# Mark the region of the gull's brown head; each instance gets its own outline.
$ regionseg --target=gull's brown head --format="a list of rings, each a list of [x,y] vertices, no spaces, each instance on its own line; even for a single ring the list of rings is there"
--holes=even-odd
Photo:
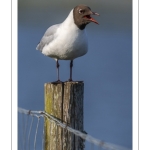
[[[88,24],[91,22],[93,22],[97,24],[98,24],[98,23],[95,19],[90,16],[93,15],[98,15],[99,17],[99,14],[95,12],[91,11],[90,7],[89,7],[85,5],[82,4],[77,6],[73,9],[73,15],[75,24],[77,25],[79,29],[83,30],[86,26]]]

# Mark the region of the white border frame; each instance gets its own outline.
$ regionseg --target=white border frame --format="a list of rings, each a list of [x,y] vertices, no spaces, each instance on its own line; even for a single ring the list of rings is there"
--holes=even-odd
[[[138,110],[147,110],[146,114],[150,114],[150,112],[147,112],[149,109],[149,105],[142,105],[141,101],[145,101],[149,98],[148,96],[150,88],[146,90],[141,87],[146,86],[142,84],[145,82],[150,86],[150,82],[144,77],[148,77],[150,80],[150,75],[147,70],[148,66],[147,66],[145,75],[145,68],[146,64],[149,64],[148,60],[150,60],[148,55],[145,51],[149,49],[149,45],[150,38],[145,39],[144,38],[144,42],[142,38],[144,33],[139,32],[139,18],[140,18],[140,29],[145,29],[145,25],[143,19],[148,19],[150,14],[149,10],[149,4],[145,1],[140,2],[140,9],[139,8],[139,1],[134,0],[132,1],[133,23],[133,27],[132,31],[133,35],[133,77],[133,129],[133,150],[138,150],[139,148],[144,149],[148,149],[149,138],[144,136],[146,135],[142,132],[138,132],[139,128],[139,117],[140,119],[140,129],[149,129],[150,127],[149,122],[145,123],[143,119],[148,118],[146,115],[144,118],[140,111],[140,115]],[[12,106],[12,110],[8,110],[8,114],[4,115],[1,115],[1,120],[5,121],[7,120],[7,123],[2,123],[0,128],[1,130],[8,129],[5,133],[6,137],[1,137],[5,140],[1,141],[1,147],[5,147],[5,149],[9,149],[12,144],[12,149],[17,150],[17,106],[18,108],[17,97],[17,59],[18,61],[17,54],[17,16],[18,16],[17,12],[17,8],[18,4],[17,0],[11,0],[12,10],[12,32],[11,30],[12,35],[11,44],[12,46],[11,53],[7,50],[6,45],[8,45],[8,40],[5,39],[10,38],[10,33],[8,29],[10,29],[10,20],[11,20],[9,11],[11,10],[8,5],[10,2],[1,2],[1,13],[2,17],[7,9],[6,17],[8,22],[4,24],[5,31],[2,25],[1,29],[3,34],[2,36],[5,42],[1,50],[1,56],[4,59],[0,59],[1,63],[0,64],[3,65],[10,64],[8,59],[11,57],[12,61],[12,67],[8,66],[9,70],[8,72],[12,69],[11,74],[11,83],[12,83],[11,94],[12,98],[11,103],[8,101],[11,96],[7,93],[1,93],[1,101],[6,102],[2,105],[8,106],[8,102]],[[4,91],[10,84],[9,80],[10,77],[8,77],[9,73],[5,74],[5,80],[2,75],[1,79],[3,80],[2,84]],[[9,128],[11,131],[11,144],[8,144],[10,132]],[[6,119],[6,115],[9,117],[12,112],[12,116],[11,120]],[[140,60],[143,63],[139,65],[139,50],[140,52]],[[137,80],[145,78],[144,82],[142,82]],[[10,129],[9,125],[12,118],[12,125]],[[140,49],[142,44],[145,44],[144,48]],[[150,29],[150,26],[147,22],[146,26]],[[139,97],[141,98],[140,104],[139,103]],[[8,57],[7,58],[7,64],[5,59],[4,58]],[[142,11],[146,12],[141,15]],[[139,67],[140,69],[140,78],[139,75]],[[143,30],[149,35],[146,30]],[[140,33],[141,38],[139,38],[139,33]],[[139,16],[139,9],[141,14]],[[6,112],[3,109],[2,112]],[[143,98],[142,94],[145,95]],[[140,82],[140,87],[138,86]],[[139,133],[141,134],[139,138]],[[143,55],[142,51],[144,51]],[[6,82],[4,81],[8,81],[8,83]],[[4,32],[7,31],[8,33]],[[139,43],[140,40],[140,45]],[[150,73],[150,68],[149,71]],[[140,90],[140,95],[139,93]],[[140,145],[139,143],[140,140]]]
[[[0,9],[0,20],[1,18],[0,27],[0,69],[0,103],[1,101],[0,107],[0,111],[1,115],[0,120],[1,120],[0,127],[0,143],[1,149],[10,149],[11,147],[11,123],[12,119],[11,114],[11,102],[12,104],[11,97],[11,1],[1,1],[0,4],[1,8]]]
[[[18,1],[16,0],[11,0],[12,4],[12,41],[11,39],[12,45],[12,50],[11,48],[12,56],[12,74],[11,72],[12,78],[12,88],[11,92],[12,98],[12,133],[11,137],[12,137],[11,141],[12,149],[14,150],[18,150],[18,117],[17,119],[18,115],[18,97],[18,66],[17,68],[18,64],[18,35],[17,37],[18,33]]]
[[[150,14],[150,7],[149,9],[150,4],[149,1],[144,0],[140,0],[139,3],[139,149],[142,150],[150,149],[149,139],[150,131],[150,20],[149,22]]]

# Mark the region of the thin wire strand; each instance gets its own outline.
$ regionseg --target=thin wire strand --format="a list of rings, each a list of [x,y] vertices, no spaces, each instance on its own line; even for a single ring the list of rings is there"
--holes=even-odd
[[[67,126],[65,126],[67,125],[63,123],[57,119],[45,112],[42,112],[46,114],[50,119],[51,117],[51,121],[53,121],[57,123],[57,125],[62,126],[60,127],[64,128],[78,136],[79,136],[84,139],[98,146],[100,146],[104,148],[108,148],[118,150],[130,150],[130,149],[119,146],[112,144],[104,142],[93,137],[87,134],[86,134],[74,129]]]
[[[23,150],[23,140],[19,140],[22,138],[23,138],[23,134],[22,125],[20,121],[18,121],[18,145],[19,149]],[[23,114],[20,114],[21,115],[18,115],[19,117],[20,119]],[[19,120],[19,119],[18,118],[18,120]],[[20,129],[20,130],[19,131],[19,129]]]
[[[42,150],[46,149],[45,148],[45,144],[44,143],[45,141],[44,140],[45,136],[44,125],[43,123],[43,130],[42,143]]]
[[[24,114],[22,114],[22,132],[23,144],[23,150],[24,150],[25,141],[24,134]]]
[[[24,142],[25,145],[24,146],[25,150],[26,150],[26,136],[28,123],[29,115],[28,115],[26,120],[25,127],[25,131],[24,135],[25,143]]]
[[[38,120],[36,129],[34,142],[34,150],[36,150],[36,142],[38,129],[40,117],[38,117]]]
[[[30,136],[32,128],[34,117],[32,115],[32,118],[29,130],[28,137],[28,146],[29,150],[30,150]]]
[[[87,134],[83,133],[80,131],[74,129],[68,126],[66,125],[68,124],[63,123],[59,120],[57,119],[53,116],[43,111],[31,111],[20,108],[18,108],[18,111],[21,113],[27,114],[31,114],[38,118],[40,115],[40,117],[44,117],[45,116],[51,123],[49,124],[54,123],[58,126],[63,127],[61,128],[66,129],[75,135],[82,138],[82,139],[94,144],[95,145],[99,146],[97,147],[102,147],[103,149],[118,150],[132,150],[124,147],[109,143],[105,142],[104,142],[101,140],[95,138]]]

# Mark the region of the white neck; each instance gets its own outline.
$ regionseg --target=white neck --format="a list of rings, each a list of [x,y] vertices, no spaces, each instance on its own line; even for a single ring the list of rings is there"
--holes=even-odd
[[[80,30],[79,29],[74,22],[73,11],[73,9],[72,9],[69,14],[68,16],[62,24],[63,27],[66,28],[71,28],[76,30]]]

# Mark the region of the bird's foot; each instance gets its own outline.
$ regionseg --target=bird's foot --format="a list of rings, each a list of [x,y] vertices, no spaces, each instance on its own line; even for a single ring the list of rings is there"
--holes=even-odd
[[[62,83],[62,81],[58,80],[53,82],[51,82],[55,84]]]
[[[74,81],[72,79],[68,79],[69,83],[70,82]]]

